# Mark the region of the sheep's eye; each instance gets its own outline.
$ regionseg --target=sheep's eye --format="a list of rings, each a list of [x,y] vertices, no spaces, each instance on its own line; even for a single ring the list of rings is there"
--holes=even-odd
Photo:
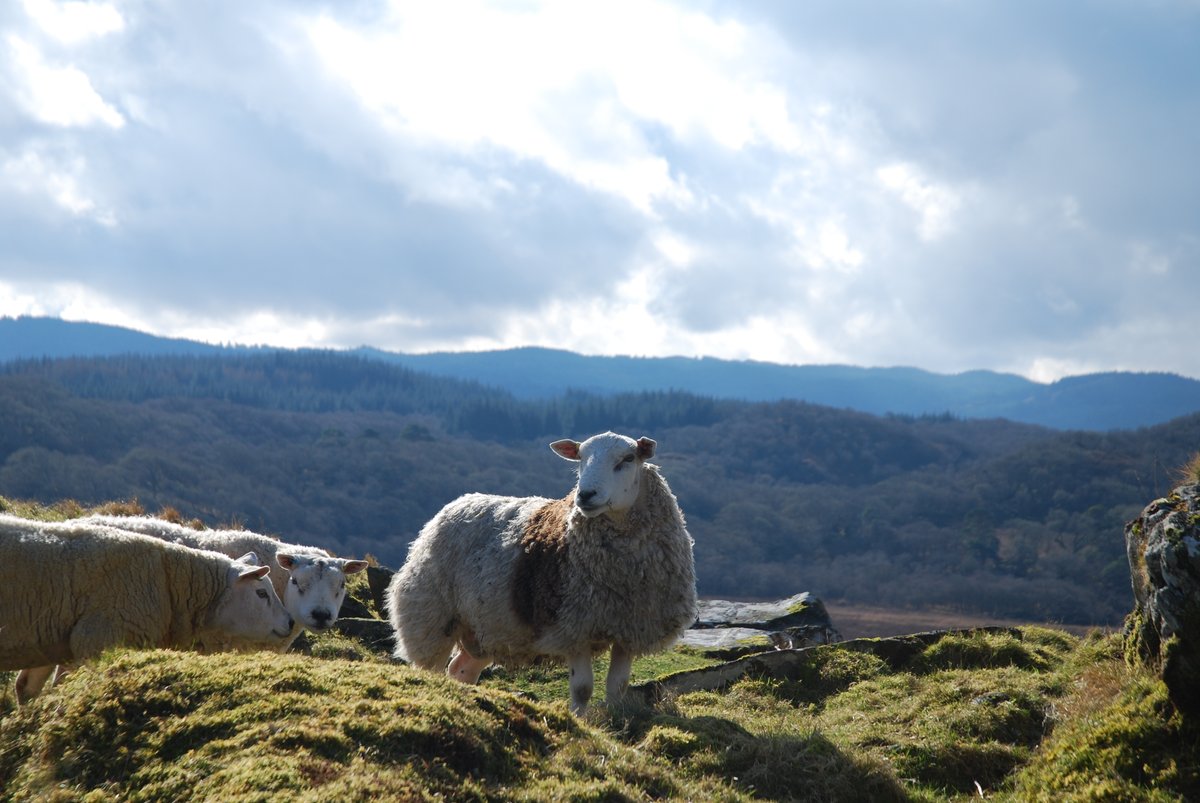
[[[298,582],[296,578],[292,577],[290,582],[294,585],[298,586]]]
[[[256,592],[258,597],[264,600],[268,598],[267,592],[263,589],[258,589]]]
[[[623,469],[622,468],[626,465],[633,462],[634,458],[634,454],[628,454],[614,467],[614,471]]]

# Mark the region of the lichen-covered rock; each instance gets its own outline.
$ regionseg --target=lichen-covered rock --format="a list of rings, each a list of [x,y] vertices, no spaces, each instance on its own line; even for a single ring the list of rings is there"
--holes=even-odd
[[[697,621],[681,638],[681,644],[715,658],[728,659],[770,650],[793,649],[840,641],[840,636],[831,623],[827,610],[821,601],[806,591],[782,600],[763,602],[741,602],[726,600],[700,600]]]
[[[1200,715],[1200,483],[1176,488],[1168,497],[1156,500],[1146,507],[1140,516],[1126,525],[1125,535],[1135,606],[1126,623],[1127,652],[1160,669],[1173,702],[1183,710]]]
[[[744,655],[777,649],[768,631],[745,627],[725,627],[701,629],[693,628],[686,631],[678,644],[710,657],[725,660],[730,660]]]

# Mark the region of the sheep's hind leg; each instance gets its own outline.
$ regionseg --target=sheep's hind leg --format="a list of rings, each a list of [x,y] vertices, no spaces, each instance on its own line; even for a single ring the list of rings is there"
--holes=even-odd
[[[46,682],[54,672],[55,665],[46,666],[23,669],[18,673],[15,684],[15,693],[18,705],[26,704],[40,693]]]
[[[571,711],[577,715],[581,715],[585,710],[592,695],[594,681],[592,657],[589,651],[571,657],[569,661],[570,673],[570,685]]]
[[[613,643],[611,650],[610,664],[606,679],[606,702],[610,705],[617,703],[623,698],[627,689],[631,673],[632,655],[627,649],[620,645]]]
[[[472,655],[459,644],[458,652],[447,666],[447,676],[468,684],[477,684],[481,672],[492,662],[487,659],[478,658]]]

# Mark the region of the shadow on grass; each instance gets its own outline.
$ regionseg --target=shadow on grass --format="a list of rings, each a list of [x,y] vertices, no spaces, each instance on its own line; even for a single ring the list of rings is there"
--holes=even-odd
[[[651,707],[635,700],[615,707],[599,706],[587,716],[589,721],[623,742],[676,766],[684,775],[695,778],[721,777],[743,792],[762,799],[799,800],[850,800],[897,801],[910,799],[889,766],[872,758],[847,754],[819,732],[810,729],[757,733],[729,718],[711,715],[685,716],[668,700]]]

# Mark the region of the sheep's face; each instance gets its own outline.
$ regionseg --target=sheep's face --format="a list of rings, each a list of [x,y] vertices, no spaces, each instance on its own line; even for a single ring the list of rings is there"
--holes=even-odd
[[[553,450],[566,459],[579,462],[579,479],[576,490],[575,505],[583,515],[590,518],[606,513],[622,514],[634,505],[638,494],[643,463],[654,455],[656,442],[644,437],[637,440],[610,432],[590,437],[582,443],[571,440],[561,440],[550,444]]]
[[[326,630],[335,623],[346,592],[346,576],[362,571],[367,567],[366,561],[352,560],[280,552],[275,556],[280,566],[290,573],[284,596],[284,603],[288,611],[304,628],[314,631]]]
[[[225,637],[239,644],[276,645],[289,637],[293,626],[293,618],[284,607],[268,577],[269,567],[262,565],[254,553],[249,553],[234,561],[228,571],[227,586],[216,606],[209,624]]]

